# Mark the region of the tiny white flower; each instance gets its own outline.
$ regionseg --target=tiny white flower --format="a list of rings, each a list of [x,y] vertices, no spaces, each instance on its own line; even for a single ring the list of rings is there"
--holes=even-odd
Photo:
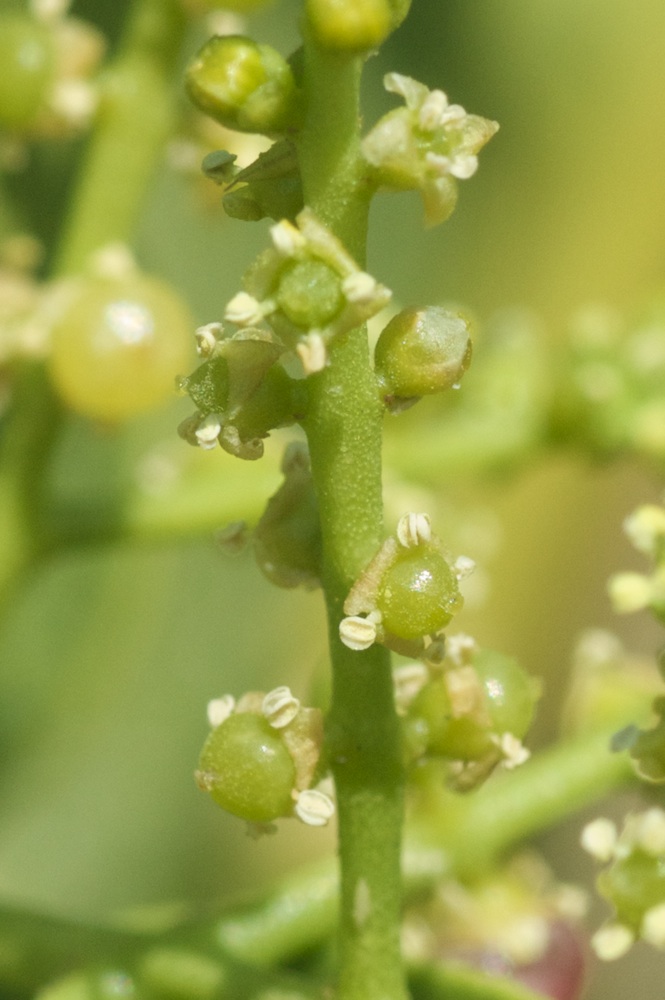
[[[446,657],[452,661],[456,666],[461,666],[470,663],[474,653],[478,650],[478,646],[475,640],[469,635],[461,633],[446,637],[445,643],[445,651]]]
[[[223,325],[218,322],[213,322],[199,327],[195,331],[195,337],[197,353],[200,357],[205,358],[211,357],[215,350],[223,332]]]
[[[376,279],[365,271],[357,271],[345,277],[342,283],[342,292],[348,302],[355,303],[368,303],[372,302],[376,295],[378,285]]]
[[[211,450],[216,447],[218,437],[221,431],[221,424],[219,416],[215,414],[208,414],[199,424],[194,433],[198,446],[204,450]]]
[[[270,234],[274,247],[281,256],[288,258],[293,258],[299,255],[307,246],[306,239],[297,227],[285,219],[270,228]]]
[[[397,539],[401,546],[407,548],[417,546],[424,543],[428,543],[431,539],[432,534],[431,529],[431,521],[428,514],[424,513],[407,512],[399,519],[396,530]]]
[[[300,340],[296,347],[296,353],[299,357],[306,375],[314,374],[322,370],[327,365],[327,352],[325,342],[321,334],[316,331],[312,331]]]
[[[580,841],[582,848],[598,861],[605,862],[609,861],[614,855],[618,839],[617,826],[607,818],[600,817],[585,826],[582,831]]]
[[[368,619],[360,616],[350,616],[345,618],[340,622],[339,629],[339,633],[340,639],[344,645],[355,651],[361,651],[369,648],[376,641],[376,625]]]
[[[665,853],[665,810],[655,807],[646,811],[637,817],[633,832],[634,842],[646,853],[656,857]]]
[[[61,19],[67,12],[71,4],[71,0],[30,0],[30,8],[32,13],[37,19],[45,21],[53,21]]]
[[[661,949],[665,949],[665,903],[653,907],[646,911],[643,917],[640,930],[641,937],[650,944],[655,947]]]
[[[453,157],[449,170],[450,174],[458,179],[468,179],[474,175],[478,168],[478,157],[472,154],[458,154]]]
[[[236,294],[228,303],[225,310],[224,317],[227,321],[239,326],[252,326],[261,322],[264,315],[261,304],[254,297],[243,291]]]
[[[631,514],[624,522],[624,530],[634,546],[639,551],[652,556],[656,554],[657,546],[665,540],[665,509],[654,505],[644,505]]]
[[[393,672],[394,694],[397,713],[402,715],[406,714],[407,709],[421,690],[429,680],[430,674],[425,664],[421,662],[416,662],[397,666]]]
[[[614,575],[609,582],[609,594],[615,610],[620,613],[627,613],[641,610],[647,607],[651,601],[653,589],[650,578],[642,574],[631,572]]]
[[[434,131],[441,127],[444,119],[444,115],[448,107],[448,99],[445,93],[440,90],[436,89],[429,92],[422,103],[419,110],[418,117],[418,123],[420,128],[425,131]]]
[[[299,793],[294,809],[298,818],[307,825],[319,827],[326,825],[335,813],[335,806],[331,798],[320,790],[308,789]]]
[[[604,925],[594,934],[591,940],[591,946],[598,957],[604,961],[613,961],[622,957],[628,952],[635,940],[634,934],[627,926],[618,923]]]
[[[519,738],[508,732],[496,736],[491,736],[492,741],[496,743],[502,754],[502,765],[506,770],[511,770],[525,763],[530,757],[530,751],[524,746]]]
[[[212,729],[217,728],[233,713],[235,706],[235,699],[231,694],[226,694],[219,698],[214,699],[208,702],[207,709],[207,719]]]
[[[49,103],[52,110],[69,124],[77,128],[84,127],[90,122],[96,110],[98,102],[98,94],[91,84],[86,81],[78,79],[64,79],[56,82],[49,98]]]
[[[425,155],[425,162],[435,173],[442,176],[451,173],[451,158],[445,155],[435,153],[429,150]]]
[[[273,728],[284,728],[291,723],[300,710],[300,701],[292,693],[288,686],[280,686],[269,692],[264,698],[262,704],[262,714]]]
[[[458,581],[465,579],[473,573],[476,567],[475,561],[468,556],[460,555],[455,561],[453,568]]]

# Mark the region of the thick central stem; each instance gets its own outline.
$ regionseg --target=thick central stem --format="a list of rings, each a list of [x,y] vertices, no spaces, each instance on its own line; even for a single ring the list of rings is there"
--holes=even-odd
[[[395,713],[389,655],[381,646],[354,653],[339,642],[338,633],[345,597],[357,576],[377,550],[382,540],[381,439],[382,411],[369,358],[365,328],[351,332],[330,347],[328,367],[311,379],[311,393],[306,426],[321,517],[324,548],[324,586],[328,611],[333,679],[333,699],[327,727],[327,746],[336,783],[339,815],[339,849],[341,869],[340,1000],[404,1000],[407,995],[399,952],[400,888],[400,847],[403,806],[403,774],[398,723]],[[306,203],[339,237],[362,265],[365,255],[369,194],[363,182],[359,152],[358,100],[361,62],[355,58],[324,55],[311,43],[305,43],[306,118],[299,149]]]

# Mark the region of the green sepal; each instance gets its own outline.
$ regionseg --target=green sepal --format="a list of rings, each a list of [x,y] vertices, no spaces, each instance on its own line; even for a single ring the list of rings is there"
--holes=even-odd
[[[179,388],[188,394],[201,414],[224,412],[228,406],[229,383],[228,360],[223,357],[216,357],[201,364],[192,374],[181,379],[179,383]]]
[[[202,161],[201,168],[205,175],[219,185],[226,185],[232,183],[233,181],[241,171],[234,165],[237,158],[236,154],[232,154],[225,150],[216,150],[206,155]]]
[[[308,456],[299,443],[293,443],[287,450],[282,466],[284,481],[278,490],[268,501],[266,508],[254,532],[254,548],[258,565],[269,580],[279,586],[288,588],[303,586],[309,589],[320,585],[322,566],[322,540],[318,504],[312,480]]]
[[[304,204],[302,184],[295,147],[289,140],[281,140],[259,156],[252,164],[234,174],[230,179],[223,200],[224,209],[229,216],[247,221],[258,221],[266,217],[278,221],[284,218],[294,221]]]
[[[242,438],[247,439],[267,436],[270,430],[291,425],[302,418],[305,411],[305,401],[304,380],[293,380],[280,364],[276,364],[268,372],[255,391],[243,404],[234,415],[232,422],[238,429]]]

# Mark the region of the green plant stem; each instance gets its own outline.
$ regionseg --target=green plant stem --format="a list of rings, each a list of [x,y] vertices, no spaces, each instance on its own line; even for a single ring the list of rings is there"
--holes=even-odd
[[[131,240],[141,206],[173,125],[176,112],[176,96],[173,83],[173,66],[181,44],[185,23],[182,5],[175,0],[138,0],[132,9],[118,57],[103,75],[100,110],[93,135],[82,165],[81,173],[56,259],[56,274],[75,273],[84,266],[91,252],[108,243]]]
[[[501,775],[470,798],[452,826],[444,816],[437,833],[445,835],[456,873],[463,878],[471,878],[492,867],[507,848],[604,796],[635,776],[628,753],[614,753],[610,751],[610,740],[617,727],[612,732],[602,731],[557,745],[542,752],[513,773]],[[436,824],[425,836],[437,838]]]
[[[399,925],[401,904],[400,845],[403,805],[403,778],[398,725],[394,708],[389,656],[380,646],[353,653],[338,640],[338,629],[349,588],[382,541],[381,440],[382,413],[369,360],[366,331],[358,328],[330,346],[328,367],[310,379],[310,400],[305,423],[321,517],[324,560],[324,589],[327,603],[333,675],[333,693],[326,734],[327,749],[336,784],[339,819],[339,852],[341,868],[339,1000],[403,1000],[407,995],[399,951]],[[365,253],[369,192],[363,183],[359,147],[358,105],[361,62],[356,58],[325,55],[305,39],[305,88],[307,103],[299,153],[306,203],[328,225],[362,264]]]
[[[425,824],[408,828],[402,859],[405,893],[418,893],[446,876],[471,879],[498,864],[502,856],[520,841],[572,815],[576,810],[588,807],[612,791],[634,781],[634,772],[628,755],[609,753],[609,744],[614,728],[560,743],[544,751],[517,771],[495,779],[471,797],[456,798],[457,808],[451,810],[449,797],[441,817],[428,817]],[[200,924],[200,934],[220,942],[235,957],[267,964],[291,959],[321,942],[331,930],[337,915],[337,880],[331,863],[321,862],[315,866],[287,877],[269,895],[242,909]]]
[[[413,1000],[471,1000],[543,1000],[542,994],[537,994],[512,980],[486,974],[460,966],[437,964],[414,968],[410,977],[410,984],[413,989]]]
[[[140,0],[133,8],[118,57],[105,73],[101,111],[93,133],[55,259],[54,276],[78,272],[93,251],[110,240],[130,240],[157,161],[164,147],[174,115],[175,101],[170,78],[174,58],[180,45],[186,21],[177,0]],[[42,363],[25,363],[14,368],[11,403],[0,429],[0,604],[11,598],[17,583],[45,549],[51,548],[45,521],[44,485],[49,461],[63,418],[62,407],[52,391]]]
[[[289,961],[321,944],[331,933],[338,915],[338,873],[328,858],[288,876],[268,893],[251,904],[203,919],[195,918],[170,930],[162,937],[120,935],[114,929],[85,927],[64,919],[43,917],[13,909],[0,909],[0,986],[30,987],[40,967],[46,971],[70,968],[81,953],[111,957],[120,949],[127,958],[138,948],[145,949],[152,940],[175,947],[190,947],[265,967]],[[420,894],[446,876],[470,879],[500,862],[501,856],[521,840],[560,821],[635,779],[627,754],[610,754],[607,747],[614,728],[562,743],[542,752],[529,764],[502,779],[491,782],[474,797],[461,799],[453,823],[447,814],[440,829],[424,833],[420,827],[408,833],[403,858],[405,894]],[[437,974],[424,996],[445,996]],[[480,846],[479,829],[488,838],[488,847],[482,850],[480,869],[473,863]],[[26,959],[18,963],[16,943],[26,941]],[[41,963],[29,956],[45,956]]]

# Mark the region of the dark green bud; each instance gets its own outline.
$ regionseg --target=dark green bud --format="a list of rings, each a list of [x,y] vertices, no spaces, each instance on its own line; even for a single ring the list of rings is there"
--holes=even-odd
[[[298,101],[294,78],[289,64],[276,50],[266,45],[260,45],[242,36],[216,36],[206,43],[188,69],[186,76],[186,85],[190,98],[199,109],[225,126],[238,131],[277,134],[296,127],[298,118]]]
[[[440,392],[457,385],[470,364],[472,349],[467,318],[462,315],[440,307],[428,307],[423,309],[409,308],[397,314],[382,331],[375,349],[375,370],[386,402],[402,401]]]

